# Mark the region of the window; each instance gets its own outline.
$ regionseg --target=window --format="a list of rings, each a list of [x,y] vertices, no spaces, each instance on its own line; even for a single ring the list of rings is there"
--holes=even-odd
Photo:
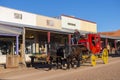
[[[47,25],[50,26],[54,26],[54,22],[51,20],[47,20]]]
[[[34,44],[34,41],[30,40],[26,40],[25,44],[26,46],[25,50],[26,48],[25,53],[28,54],[32,54],[33,52],[34,47],[33,49],[34,45],[33,47]]]
[[[75,26],[77,25],[73,23],[68,23],[68,25]]]
[[[14,18],[17,19],[22,19],[22,14],[16,13],[14,13]]]
[[[11,49],[12,47],[13,49],[12,45],[12,42],[11,41],[1,40],[0,41],[0,55],[4,55],[9,54],[12,52]]]

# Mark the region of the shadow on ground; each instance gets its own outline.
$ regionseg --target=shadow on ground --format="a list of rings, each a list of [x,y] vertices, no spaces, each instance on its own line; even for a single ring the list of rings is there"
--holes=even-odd
[[[110,57],[120,57],[120,53],[118,54],[109,54]]]
[[[36,62],[33,64],[32,64],[29,62],[27,62],[27,67],[29,67],[27,68],[32,67],[36,69],[40,69],[47,70],[53,69],[57,69],[56,64],[49,64],[41,62]],[[116,57],[120,57],[120,54],[109,54],[109,57],[114,57],[112,58]],[[85,64],[81,64],[81,66],[87,66],[91,67],[91,63],[90,62],[86,62]],[[98,61],[97,64],[103,64],[103,63],[102,59],[99,63]],[[67,70],[65,69],[63,68],[63,70]],[[86,64],[86,63],[87,63],[88,64]],[[1,79],[0,78],[0,80],[1,80]]]
[[[52,67],[52,69],[56,69],[56,65],[54,64],[49,64],[40,62],[36,62],[32,64],[29,62],[27,62],[27,67],[32,67],[36,69],[37,69],[50,70]]]

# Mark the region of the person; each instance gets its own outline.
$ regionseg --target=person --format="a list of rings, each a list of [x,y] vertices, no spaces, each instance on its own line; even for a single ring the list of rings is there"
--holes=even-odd
[[[80,33],[76,28],[75,31],[73,35],[74,40],[74,44],[77,44],[79,39],[80,39]]]
[[[71,44],[74,44],[74,38],[72,36],[71,40]]]
[[[107,45],[108,53],[110,53],[110,47],[109,42]]]

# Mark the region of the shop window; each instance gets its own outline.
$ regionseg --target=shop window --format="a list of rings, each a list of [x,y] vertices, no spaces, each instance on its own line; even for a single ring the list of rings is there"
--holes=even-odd
[[[25,52],[26,54],[30,54],[33,53],[33,49],[32,51],[33,45],[33,41],[27,40],[26,43],[26,47]]]
[[[4,55],[9,54],[11,53],[12,43],[13,42],[5,41],[1,41],[0,39],[0,55]]]
[[[14,13],[14,18],[17,19],[22,19],[22,14],[18,13]]]
[[[52,20],[47,20],[47,25],[50,26],[54,26],[54,21]]]

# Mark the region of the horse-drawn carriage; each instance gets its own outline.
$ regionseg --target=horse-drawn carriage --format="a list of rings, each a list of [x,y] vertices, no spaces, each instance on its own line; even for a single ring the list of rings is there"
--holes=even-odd
[[[105,64],[108,62],[108,50],[106,48],[102,48],[101,45],[101,39],[99,34],[87,34],[85,35],[80,37],[75,41],[78,41],[74,43],[61,45],[56,43],[49,43],[48,46],[48,55],[45,56],[47,63],[48,63],[52,64],[50,65],[54,64],[58,67],[57,68],[61,67],[60,68],[64,67],[68,69],[71,67],[75,67],[73,66],[79,67],[81,63],[86,62],[84,61],[90,60],[93,67],[94,66],[96,65],[96,60],[98,57],[102,59]],[[49,67],[52,68],[51,66]]]
[[[108,52],[106,48],[102,48],[101,45],[101,39],[99,34],[85,34],[87,35],[83,37],[83,36],[78,39],[77,41],[78,42],[74,44],[74,43],[66,45],[68,44],[66,44],[58,47],[58,48],[55,46],[53,46],[57,48],[55,53],[53,54],[52,50],[51,52],[50,50],[50,60],[52,63],[55,59],[57,61],[55,61],[57,65],[57,68],[60,63],[62,68],[63,65],[64,67],[66,63],[67,64],[66,68],[70,68],[70,64],[73,68],[76,65],[78,67],[81,65],[79,64],[88,60],[88,59],[92,61],[91,62],[92,66],[95,66],[96,64],[96,60],[97,58],[101,58],[105,64],[108,62]],[[52,46],[51,47],[52,49]]]

